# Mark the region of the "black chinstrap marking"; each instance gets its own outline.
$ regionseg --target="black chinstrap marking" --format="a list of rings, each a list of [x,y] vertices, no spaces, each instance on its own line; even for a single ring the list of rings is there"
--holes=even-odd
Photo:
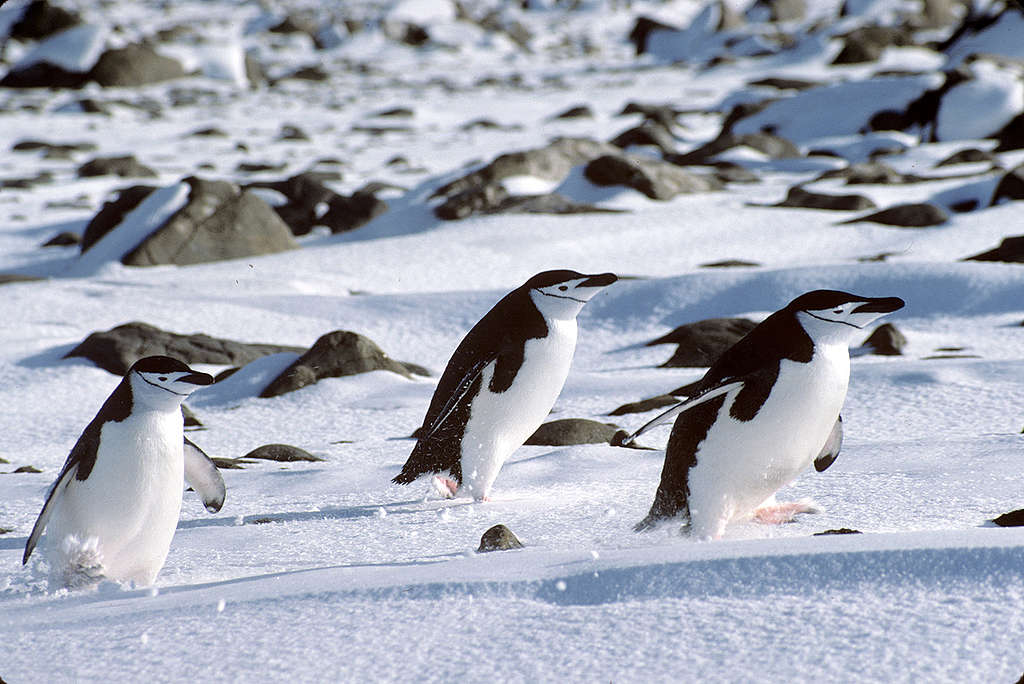
[[[559,295],[551,293],[544,292],[541,290],[536,290],[546,296],[570,300],[578,302],[582,304],[586,304],[588,300],[583,300],[573,297],[566,295]]]
[[[146,378],[143,374],[139,373],[139,377],[145,382],[150,385],[178,396],[187,397],[191,393],[180,393],[158,384],[150,381]]]
[[[821,316],[816,315],[810,311],[805,310],[804,313],[806,313],[812,317],[822,321],[846,325],[854,328],[860,330],[864,329],[862,326],[858,326],[854,324],[849,322],[825,318]]]

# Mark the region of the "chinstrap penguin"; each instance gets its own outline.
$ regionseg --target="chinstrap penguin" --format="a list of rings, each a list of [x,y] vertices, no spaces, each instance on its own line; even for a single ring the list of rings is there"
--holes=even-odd
[[[827,468],[838,455],[842,439],[842,423],[839,414],[846,395],[850,370],[849,344],[870,322],[905,305],[898,297],[870,298],[837,291],[817,290],[799,296],[779,311],[775,312],[724,353],[699,382],[694,395],[655,418],[623,441],[627,444],[652,427],[676,417],[667,446],[661,479],[650,513],[635,527],[639,531],[653,527],[659,521],[681,514],[695,538],[720,538],[728,522],[753,518],[765,523],[789,522],[797,513],[817,511],[809,501],[777,505],[773,495],[813,463],[819,472]]]
[[[478,500],[488,500],[492,484],[506,459],[537,429],[549,413],[566,380],[577,341],[577,314],[597,292],[618,280],[612,273],[585,275],[568,269],[541,272],[500,300],[466,335],[449,361],[435,391],[414,448],[400,473],[392,481],[407,485],[423,474],[449,471],[451,479],[434,478],[441,491],[449,496],[459,491]]]
[[[195,390],[214,381],[210,375],[195,371],[179,360],[164,356],[150,356],[135,362],[78,439],[53,485],[27,542],[22,562],[26,564],[45,529],[42,546],[50,565],[50,587],[80,587],[105,579],[151,585],[166,559],[179,516],[185,479],[191,484],[211,512],[219,510],[224,500],[224,483],[214,464],[197,446],[184,437],[181,403]]]

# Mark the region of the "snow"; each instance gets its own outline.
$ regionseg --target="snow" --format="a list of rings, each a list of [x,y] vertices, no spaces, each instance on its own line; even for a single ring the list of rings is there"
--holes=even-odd
[[[901,107],[944,81],[938,55],[917,47],[888,51],[878,64],[830,67],[838,42],[811,24],[836,19],[838,1],[813,2],[790,47],[756,58],[737,47],[769,36],[774,27],[747,23],[729,49],[732,60],[710,67],[636,56],[626,37],[638,13],[688,27],[703,7],[698,2],[540,3],[532,11],[502,4],[499,14],[531,29],[530,51],[452,19],[453,3],[352,2],[352,16],[368,24],[327,51],[265,30],[307,3],[289,0],[265,7],[227,2],[74,4],[88,18],[116,15],[126,37],[186,24],[206,40],[158,47],[204,73],[138,90],[0,92],[0,151],[26,139],[98,144],[70,161],[15,151],[0,155],[0,180],[52,172],[54,183],[0,190],[0,272],[39,275],[46,280],[0,285],[0,434],[0,529],[0,675],[6,681],[451,681],[1015,681],[1024,671],[1019,640],[1024,626],[1024,531],[992,527],[988,520],[1023,506],[1024,274],[1019,264],[962,261],[1024,231],[1024,202],[952,214],[944,226],[915,230],[844,221],[861,214],[772,207],[797,182],[819,192],[865,194],[881,207],[927,200],[948,207],[973,198],[986,207],[1002,172],[985,165],[934,166],[965,147],[993,150],[996,141],[977,139],[1021,107],[1016,67],[984,59],[967,62],[980,79],[951,90],[936,143],[909,131],[861,131],[875,110]],[[406,488],[389,483],[407,457],[440,373],[465,332],[506,292],[547,267],[624,275],[583,308],[576,359],[551,418],[591,418],[634,430],[656,414],[606,415],[615,407],[695,381],[703,369],[659,368],[672,349],[642,345],[685,322],[726,315],[761,319],[804,291],[825,287],[906,299],[906,308],[886,318],[908,337],[904,356],[852,358],[843,451],[826,473],[807,472],[778,494],[781,502],[812,498],[823,511],[786,525],[736,524],[717,542],[691,542],[669,525],[642,535],[631,530],[652,504],[669,426],[644,434],[645,451],[599,445],[519,448],[501,470],[488,503],[438,499],[425,479]],[[390,357],[426,366],[434,376],[409,378],[383,371],[327,380],[272,399],[256,395],[296,354],[265,356],[188,401],[205,426],[187,435],[213,457],[237,458],[266,443],[292,443],[326,460],[312,463],[255,462],[223,472],[228,499],[214,516],[189,491],[166,564],[152,588],[102,584],[94,589],[48,593],[41,559],[21,567],[25,539],[71,446],[120,379],[86,361],[62,356],[89,334],[138,319],[173,332],[306,347],[332,329],[370,336]],[[503,181],[513,195],[550,191],[624,213],[567,215],[501,214],[444,222],[432,215],[433,190],[502,154],[541,146],[562,134],[608,140],[640,120],[617,116],[627,102],[668,103],[683,111],[674,130],[681,152],[713,139],[732,103],[780,98],[733,129],[739,134],[769,127],[808,150],[837,154],[778,161],[744,148],[721,155],[758,173],[761,182],[657,202],[624,187],[595,187],[577,166],[560,182],[521,175]],[[327,157],[338,159],[335,189],[349,194],[372,180],[395,184],[387,213],[349,234],[315,231],[286,253],[181,267],[126,268],[117,260],[184,203],[189,175],[247,181],[235,168],[243,160],[286,163],[282,179]],[[75,167],[90,157],[131,153],[158,172],[157,190],[82,257],[75,248],[38,246],[61,230],[81,231],[103,202],[133,179],[76,177]],[[857,185],[816,179],[822,171],[869,159],[882,148],[887,165],[930,179],[908,185]],[[237,60],[246,50],[260,56],[274,76],[320,61],[331,74],[329,82],[245,86]],[[968,52],[1014,55],[1010,15],[985,31],[964,37],[946,53],[964,62]],[[444,44],[415,49],[386,38],[375,23],[389,14],[423,22]],[[481,534],[501,522],[526,545],[522,550],[477,554]],[[357,128],[397,105],[414,109],[404,131],[374,135]],[[766,76],[805,78],[824,85],[797,93],[747,85]],[[892,3],[858,3],[842,30],[891,16]],[[82,96],[118,99],[109,118],[70,111]],[[965,101],[1000,92],[997,105],[967,118]],[[594,118],[554,121],[555,114],[585,103]],[[303,128],[311,142],[277,140],[285,124]],[[725,258],[757,262],[749,268],[702,268]],[[1020,150],[997,154],[1004,170],[1024,163]],[[201,94],[195,105],[169,105],[186,88]],[[486,117],[505,128],[466,130],[465,123]],[[225,139],[189,135],[211,125],[229,132]],[[158,118],[132,105],[145,98],[161,104]],[[813,536],[839,527],[861,530],[859,535]],[[906,58],[905,75],[876,76]],[[42,473],[9,473],[32,464]]]
[[[78,73],[89,71],[103,52],[109,31],[106,26],[85,24],[66,29],[44,40],[22,57],[12,69],[22,70],[39,63],[46,63],[60,67],[69,72]]]

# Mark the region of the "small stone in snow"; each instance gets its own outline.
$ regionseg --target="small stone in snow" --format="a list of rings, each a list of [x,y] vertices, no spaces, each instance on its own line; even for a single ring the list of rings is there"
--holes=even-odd
[[[487,530],[482,536],[480,545],[476,552],[480,553],[501,550],[505,550],[523,548],[523,545],[510,529],[504,525],[498,524]]]

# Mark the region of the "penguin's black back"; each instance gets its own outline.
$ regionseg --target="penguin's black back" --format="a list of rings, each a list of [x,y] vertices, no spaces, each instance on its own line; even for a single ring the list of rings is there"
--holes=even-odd
[[[127,375],[107,399],[95,417],[88,425],[70,452],[57,481],[71,468],[77,466],[75,477],[82,482],[88,478],[95,464],[100,443],[102,425],[109,422],[121,422],[130,415],[132,404],[132,393]]]

